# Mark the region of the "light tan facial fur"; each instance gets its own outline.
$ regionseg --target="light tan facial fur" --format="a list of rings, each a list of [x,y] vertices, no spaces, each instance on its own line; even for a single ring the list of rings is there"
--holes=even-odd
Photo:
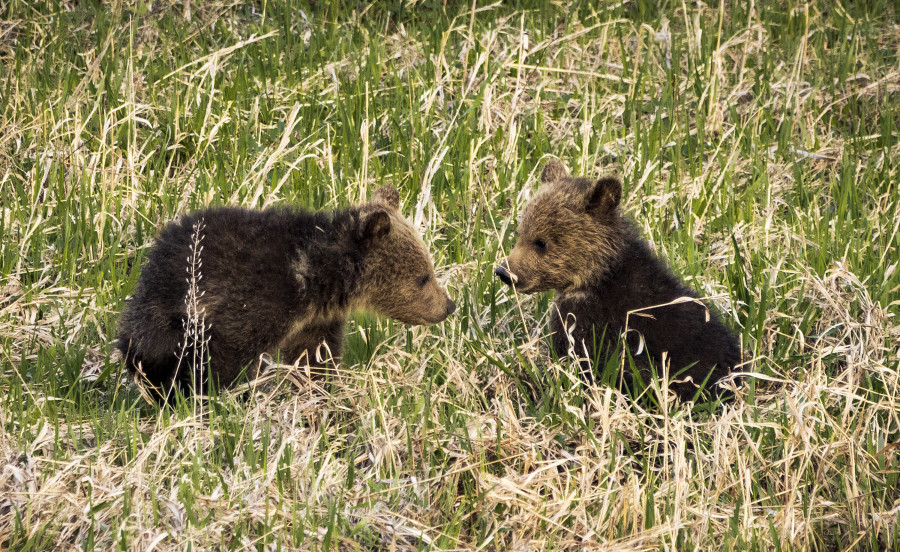
[[[519,292],[532,293],[554,289],[561,291],[578,288],[590,278],[601,276],[618,253],[621,222],[618,207],[621,195],[621,183],[613,178],[592,179],[571,177],[560,161],[550,161],[542,172],[542,184],[536,195],[527,205],[520,219],[517,243],[506,261],[498,271],[506,270]]]
[[[393,187],[385,186],[376,190],[371,202],[363,207],[361,215],[364,219],[375,216],[379,218],[375,230],[377,234],[372,240],[364,277],[363,294],[365,304],[377,313],[411,324],[434,324],[442,321],[455,310],[455,305],[446,291],[436,281],[433,264],[427,248],[419,234],[399,211],[399,194]]]

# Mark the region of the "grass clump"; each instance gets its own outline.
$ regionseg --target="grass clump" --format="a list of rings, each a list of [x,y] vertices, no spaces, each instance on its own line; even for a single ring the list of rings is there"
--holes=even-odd
[[[27,3],[0,3],[0,545],[14,550],[375,549],[878,550],[898,547],[898,288],[900,70],[896,4],[888,2],[683,4],[636,1],[612,4],[540,2],[235,3],[209,2]],[[116,321],[156,231],[175,215],[213,203],[258,207],[287,202],[325,209],[359,200],[387,182],[400,188],[405,210],[420,225],[460,311],[441,325],[421,329],[363,315],[351,323],[342,369],[326,384],[280,369],[252,387],[160,408],[123,379],[120,363],[109,357]],[[673,267],[713,301],[741,336],[752,374],[731,403],[718,407],[630,399],[609,387],[580,388],[575,365],[551,358],[545,343],[548,297],[513,297],[493,278],[491,267],[512,245],[511,231],[548,155],[565,159],[575,173],[619,172],[625,183],[624,207]]]

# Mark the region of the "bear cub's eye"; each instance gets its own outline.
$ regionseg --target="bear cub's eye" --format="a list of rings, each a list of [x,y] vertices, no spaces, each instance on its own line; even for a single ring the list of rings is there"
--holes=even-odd
[[[417,280],[419,287],[423,287],[430,281],[430,277],[429,273],[424,275],[420,276]]]
[[[542,239],[537,239],[533,241],[535,248],[540,252],[545,252],[547,246],[546,242]]]

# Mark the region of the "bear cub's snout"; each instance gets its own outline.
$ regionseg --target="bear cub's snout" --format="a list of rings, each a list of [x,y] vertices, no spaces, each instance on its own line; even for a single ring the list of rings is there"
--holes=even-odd
[[[510,273],[504,263],[500,263],[495,270],[495,275],[498,276],[501,281],[508,286],[514,286],[514,275]]]

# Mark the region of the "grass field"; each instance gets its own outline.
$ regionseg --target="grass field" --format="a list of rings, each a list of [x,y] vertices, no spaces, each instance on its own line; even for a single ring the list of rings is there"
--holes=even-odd
[[[0,547],[15,550],[865,550],[900,549],[900,323],[900,6],[888,1],[614,2],[350,1],[313,3],[165,0],[124,2],[0,0]],[[404,212],[418,222],[459,311],[440,325],[420,329],[364,314],[352,319],[342,369],[327,383],[279,368],[254,387],[163,408],[147,400],[110,355],[118,317],[157,230],[174,216],[212,203],[259,207],[288,203],[327,209],[358,202],[386,182],[400,188]],[[580,174],[618,173],[624,180],[623,206],[672,266],[717,306],[741,338],[751,376],[728,405],[680,404],[657,389],[636,402],[610,387],[581,388],[572,364],[551,359],[546,343],[549,296],[515,297],[493,277],[492,266],[511,249],[516,216],[535,189],[543,162],[554,156]]]

